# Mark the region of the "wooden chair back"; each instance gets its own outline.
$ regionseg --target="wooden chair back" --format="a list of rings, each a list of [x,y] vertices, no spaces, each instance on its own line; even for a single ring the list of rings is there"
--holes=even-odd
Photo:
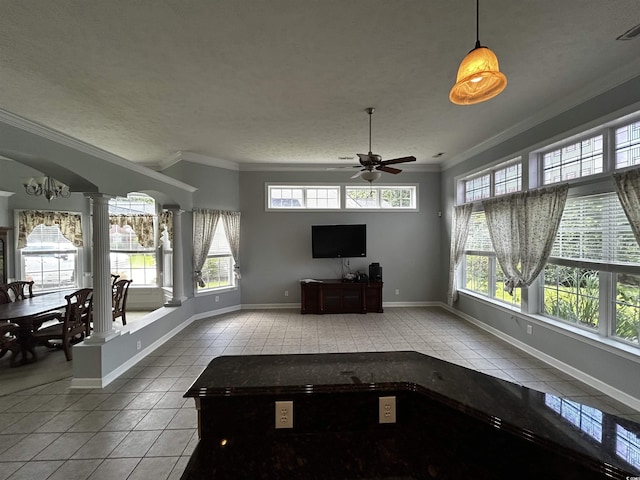
[[[122,279],[115,282],[113,287],[112,310],[113,318],[114,322],[118,318],[122,318],[122,324],[126,326],[126,308],[128,292],[129,287],[133,280]]]
[[[117,280],[119,279],[120,275],[115,274],[111,274],[112,287],[113,286],[114,286]]]
[[[0,285],[0,304],[4,304],[11,303],[11,299],[5,285]]]
[[[34,281],[14,281],[6,284],[9,295],[13,301],[23,300],[33,297],[33,287]]]
[[[84,288],[64,297],[67,302],[62,322],[42,328],[33,333],[38,342],[48,346],[52,346],[49,342],[53,340],[60,341],[60,346],[64,350],[67,361],[72,360],[72,345],[81,340],[90,333],[90,325],[92,317],[93,301],[93,289],[89,288]]]

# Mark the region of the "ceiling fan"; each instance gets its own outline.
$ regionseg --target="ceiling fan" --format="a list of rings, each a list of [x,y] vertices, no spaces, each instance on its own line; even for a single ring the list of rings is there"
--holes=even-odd
[[[387,166],[389,165],[415,161],[417,159],[413,156],[402,157],[383,161],[381,156],[373,153],[371,147],[371,117],[375,110],[372,106],[365,110],[369,116],[369,150],[367,154],[358,154],[360,165],[352,167],[362,169],[350,178],[361,177],[364,181],[372,182],[380,177],[382,172],[397,174],[401,172],[401,169]]]

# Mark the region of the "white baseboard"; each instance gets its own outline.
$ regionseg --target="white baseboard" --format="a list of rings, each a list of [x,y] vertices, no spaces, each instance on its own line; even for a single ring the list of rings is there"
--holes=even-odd
[[[488,325],[465,313],[457,310],[441,302],[440,306],[455,315],[473,324],[497,337],[559,370],[596,389],[630,407],[640,412],[640,399],[634,397],[600,380],[585,373],[578,369],[555,358],[524,343],[514,338],[495,328]]]

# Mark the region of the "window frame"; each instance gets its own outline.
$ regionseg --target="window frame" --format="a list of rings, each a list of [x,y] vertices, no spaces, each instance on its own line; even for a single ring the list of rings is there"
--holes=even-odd
[[[265,182],[265,212],[319,212],[325,211],[338,212],[369,211],[384,212],[388,211],[399,212],[419,212],[419,184],[415,183],[377,183],[370,186],[361,184],[343,183],[293,183]],[[333,208],[324,208],[306,207],[304,204],[299,207],[270,207],[271,201],[270,195],[273,188],[290,188],[307,189],[326,188],[337,189],[339,202],[339,207]],[[349,188],[360,189],[367,188],[371,188],[377,191],[388,189],[410,189],[412,193],[412,207],[368,207],[364,208],[352,207],[347,207],[347,191]],[[376,196],[379,200],[380,195]]]
[[[229,277],[230,281],[229,285],[225,285],[214,287],[201,287],[195,283],[195,295],[202,295],[227,291],[236,290],[238,285],[234,270],[235,259],[233,257],[230,247],[226,238],[226,233],[223,221],[218,221],[214,234],[214,238],[218,235],[222,235],[225,244],[227,248],[226,252],[210,253],[215,244],[213,238],[207,256],[207,260],[205,260],[205,266],[209,259],[217,258],[218,259],[229,258]]]
[[[74,286],[61,286],[54,288],[39,288],[38,284],[34,282],[34,291],[41,292],[49,292],[65,290],[72,288],[80,288],[82,285],[84,251],[84,247],[77,247],[73,246],[72,248],[62,249],[47,249],[32,253],[35,254],[45,254],[53,256],[72,253],[75,255],[74,282]],[[24,248],[15,248],[16,267],[16,271],[18,278],[27,279],[25,259],[30,253],[23,253]],[[19,225],[19,212],[26,211],[30,209],[16,209],[14,212],[14,225]],[[18,244],[18,227],[15,230],[14,246]],[[81,213],[69,211],[68,213],[76,215],[81,215]],[[26,235],[28,236],[33,232],[30,232]]]
[[[132,288],[145,288],[162,287],[161,252],[159,247],[160,233],[159,216],[158,214],[159,204],[152,196],[138,192],[131,192],[125,197],[115,197],[109,200],[109,215],[118,215],[118,213],[112,213],[111,207],[118,207],[117,203],[131,206],[135,202],[123,200],[138,197],[151,199],[153,207],[150,212],[146,207],[141,211],[131,209],[131,215],[136,215],[141,213],[151,215],[153,220],[154,242],[153,246],[149,247],[144,247],[141,245],[134,249],[130,248],[113,248],[114,242],[111,241],[111,230],[115,225],[109,224],[109,231],[110,238],[109,247],[109,267],[112,273],[120,274],[122,278],[134,280],[132,284]],[[133,268],[130,260],[126,276],[114,268],[114,261],[113,259],[115,255],[125,255],[130,257],[133,255],[143,255],[145,265],[147,256],[151,256],[155,263],[155,268],[148,267],[140,268]],[[145,280],[150,270],[154,270],[155,282],[151,283]],[[133,278],[133,272],[143,270],[144,282],[139,281],[139,277]]]
[[[561,183],[569,183],[569,199],[603,193],[615,193],[614,181],[611,177],[612,173],[640,167],[640,161],[632,165],[618,168],[616,163],[617,153],[620,149],[616,144],[616,131],[627,126],[640,123],[640,111],[595,127],[526,151],[520,157],[529,159],[522,164],[523,189],[532,188],[543,188]],[[540,323],[617,352],[625,352],[636,356],[640,355],[640,340],[632,341],[617,336],[616,326],[618,321],[616,314],[619,275],[627,274],[640,276],[640,263],[625,263],[621,261],[612,265],[607,259],[603,261],[552,257],[548,260],[547,265],[561,265],[575,268],[596,270],[599,275],[597,300],[598,316],[597,328],[588,328],[544,314],[544,271],[528,289],[522,289],[522,303],[521,307],[507,305],[489,295],[466,288],[465,263],[467,254],[481,254],[490,257],[492,253],[475,251],[467,248],[460,266],[456,272],[460,292],[490,303],[495,306],[516,312],[520,316]],[[544,184],[543,154],[560,148],[602,135],[602,172],[600,172],[555,183]],[[494,170],[502,164],[498,163],[491,167],[454,178],[457,203],[464,203],[465,196],[464,181]],[[640,298],[634,307],[640,310]],[[612,231],[614,235],[618,228],[617,223]],[[636,294],[640,297],[640,285]],[[475,200],[474,206],[482,202]]]

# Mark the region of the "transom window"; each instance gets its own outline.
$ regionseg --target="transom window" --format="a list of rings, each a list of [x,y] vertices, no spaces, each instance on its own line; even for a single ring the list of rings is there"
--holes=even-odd
[[[615,138],[616,148],[615,152],[616,160],[616,168],[623,168],[640,164],[640,121],[615,129]]]
[[[517,157],[502,163],[492,168],[466,178],[462,180],[464,191],[463,193],[464,203],[474,202],[495,196],[516,192],[522,190],[522,164],[521,157]]]
[[[603,172],[603,135],[598,135],[587,139],[573,143],[551,151],[543,153],[543,184],[546,185],[588,176]]]
[[[417,185],[344,185],[267,185],[266,192],[266,210],[280,210],[285,209],[294,210],[317,209],[339,210],[344,209],[417,210],[418,200],[417,202],[418,189]]]
[[[346,208],[363,209],[416,209],[416,186],[410,186],[394,187],[386,186],[345,186],[346,204]]]
[[[336,209],[340,208],[340,188],[335,186],[268,186],[268,209]]]

